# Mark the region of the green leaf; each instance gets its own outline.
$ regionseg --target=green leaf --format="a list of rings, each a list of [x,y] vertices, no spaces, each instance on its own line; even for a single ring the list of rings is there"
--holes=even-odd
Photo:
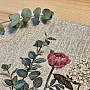
[[[13,27],[17,25],[18,23],[19,25],[20,19],[20,15],[17,13],[9,15],[9,18],[11,22],[10,27]]]
[[[25,70],[23,69],[19,69],[18,68],[17,73],[20,77],[26,78],[28,74],[29,73]]]
[[[17,90],[24,86],[25,83],[27,83],[23,80],[18,80],[15,85],[14,88]]]
[[[60,88],[64,89],[64,86],[59,84],[57,84],[52,87],[55,87],[61,90]]]
[[[37,68],[41,68],[43,66],[36,64],[32,65]]]
[[[40,59],[37,59],[36,58],[35,63],[41,63],[46,61],[46,59],[42,58],[38,58]]]
[[[41,12],[41,8],[37,8],[33,11],[36,22],[37,21],[39,21],[39,17]]]
[[[47,20],[51,18],[53,18],[51,17],[55,14],[53,12],[48,9],[45,9],[41,12],[43,13],[43,17],[46,21]]]
[[[13,84],[15,85],[17,81],[17,76],[14,76],[12,80]]]
[[[33,81],[33,85],[36,89],[37,88],[41,87],[42,83],[42,79],[43,78],[39,77],[37,78]]]
[[[33,80],[41,74],[39,71],[34,71],[30,73],[29,76],[31,80]]]
[[[0,32],[1,36],[5,31],[4,28],[0,23]]]
[[[21,58],[22,60],[22,64],[26,66],[30,66],[31,62],[32,61],[28,58]]]
[[[51,37],[49,37],[48,40],[57,40],[55,38]]]
[[[41,40],[37,40],[33,46],[40,47],[42,47],[43,43]]]
[[[28,22],[30,19],[32,14],[29,8],[24,8],[22,11],[21,15],[23,18],[24,22]]]
[[[61,85],[65,85],[65,87],[71,90],[73,90],[73,88],[71,82],[70,83],[67,79],[66,81],[66,77],[62,75],[58,74],[53,74],[55,79],[59,82],[57,83],[63,84]]]
[[[36,67],[31,67],[31,70],[35,70],[39,68]]]
[[[50,83],[50,87],[51,86],[56,82],[56,79],[52,79]]]
[[[4,80],[5,82],[8,86],[12,86],[13,84],[12,80],[6,79]]]
[[[29,86],[28,83],[25,83],[23,87],[22,86],[21,90],[28,90]]]
[[[28,53],[28,57],[31,59],[35,59],[37,55],[36,56],[35,52],[31,51]]]
[[[1,67],[2,69],[7,70],[8,70],[8,65],[7,64],[3,64]]]

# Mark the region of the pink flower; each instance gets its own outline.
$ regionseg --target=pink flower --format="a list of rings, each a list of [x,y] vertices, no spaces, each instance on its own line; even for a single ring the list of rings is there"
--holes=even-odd
[[[71,61],[72,60],[68,59],[68,55],[67,57],[64,53],[50,53],[47,58],[48,58],[48,63],[56,68],[61,68],[65,66],[65,65],[70,63]]]

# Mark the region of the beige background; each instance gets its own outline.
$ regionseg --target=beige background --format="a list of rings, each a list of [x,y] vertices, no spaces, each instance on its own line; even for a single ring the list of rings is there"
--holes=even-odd
[[[24,8],[29,8],[33,11],[36,7],[41,7],[42,9],[47,8],[51,9],[55,13],[54,17],[57,17],[68,20],[73,21],[84,24],[90,25],[90,0],[0,0],[0,23],[5,21],[9,20],[8,17],[9,14],[12,14],[18,12],[18,11],[23,9]],[[5,23],[4,25],[6,25]]]

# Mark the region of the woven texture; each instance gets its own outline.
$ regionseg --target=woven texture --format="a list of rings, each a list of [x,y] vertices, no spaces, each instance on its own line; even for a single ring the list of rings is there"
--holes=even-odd
[[[1,61],[0,66],[5,63],[6,64],[12,64],[10,71],[14,70],[16,68],[22,68],[23,66],[21,63],[20,57],[24,57],[22,58],[28,57],[28,52],[31,51],[36,51],[36,48],[32,45],[34,44],[36,40],[44,40],[45,38],[44,32],[45,32],[49,35],[47,36],[51,36],[57,39],[56,41],[52,41],[49,46],[50,47],[45,47],[41,50],[44,50],[44,55],[38,57],[43,57],[47,59],[47,54],[48,56],[49,52],[51,49],[55,51],[56,52],[61,52],[66,54],[71,59],[71,63],[62,68],[63,69],[54,70],[54,73],[59,73],[63,75],[65,75],[67,74],[73,77],[76,76],[77,78],[76,77],[77,82],[79,80],[82,84],[82,80],[79,78],[81,77],[78,73],[82,74],[83,77],[86,81],[85,85],[82,85],[80,89],[81,90],[87,90],[90,86],[90,81],[88,77],[90,73],[90,72],[88,69],[88,68],[90,65],[90,26],[88,26],[81,24],[69,21],[64,20],[62,19],[54,18],[51,20],[46,24],[43,24],[41,21],[39,25],[35,26],[30,22],[28,24],[27,28],[19,29],[18,29],[14,32],[10,29],[8,27],[4,36],[0,36],[0,63]],[[39,90],[43,90],[47,77],[51,68],[48,64],[48,61],[45,61],[47,62],[41,64],[43,67],[37,70],[40,70],[43,81],[42,87],[39,88]],[[6,79],[7,77],[1,74],[4,73],[2,72],[7,73],[0,69],[0,90],[6,90],[4,89],[10,90],[2,84],[3,83],[3,79]],[[29,83],[31,87],[32,84],[30,80],[31,79],[26,78],[28,83]],[[74,86],[74,90],[77,90],[77,86]],[[68,90],[67,88],[64,90]],[[53,78],[53,74],[52,77],[50,78]],[[85,77],[87,78],[84,78]],[[83,81],[84,83],[84,80]]]

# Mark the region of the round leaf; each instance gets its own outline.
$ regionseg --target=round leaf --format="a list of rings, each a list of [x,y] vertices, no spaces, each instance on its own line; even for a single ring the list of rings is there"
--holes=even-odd
[[[24,66],[29,66],[31,64],[31,60],[28,58],[21,58],[22,60],[22,64],[26,65]]]
[[[42,58],[38,58],[40,59],[37,59],[36,58],[35,63],[41,63],[46,61],[46,59]]]
[[[17,73],[20,77],[26,78],[28,74],[29,73],[25,70],[23,69],[19,69],[18,68]]]
[[[12,80],[6,79],[4,80],[5,82],[8,86],[12,86],[13,84]]]
[[[33,80],[41,74],[39,71],[34,71],[30,73],[29,76],[31,80]]]
[[[18,80],[15,85],[14,87],[15,89],[19,89],[24,86],[25,82],[24,80]]]
[[[31,59],[35,59],[37,55],[36,56],[35,52],[31,51],[28,53],[28,57]]]
[[[1,36],[5,31],[4,28],[0,23],[0,32]]]
[[[33,11],[35,18],[36,19],[34,20],[39,21],[39,17],[41,12],[41,8],[37,8]]]
[[[10,27],[12,27],[18,24],[20,20],[20,15],[17,13],[9,15],[9,18],[11,21]]]
[[[46,20],[50,19],[50,18],[52,14],[52,13],[49,9],[45,9],[41,12],[43,13],[43,18]]]
[[[33,81],[33,85],[36,89],[37,88],[41,87],[42,83],[42,79],[43,78],[39,77],[37,78]]]
[[[23,18],[24,22],[28,22],[30,19],[32,14],[31,13],[30,9],[28,8],[24,8],[22,11],[21,15]]]
[[[7,64],[3,64],[1,67],[2,69],[7,70],[8,70],[8,65]]]

